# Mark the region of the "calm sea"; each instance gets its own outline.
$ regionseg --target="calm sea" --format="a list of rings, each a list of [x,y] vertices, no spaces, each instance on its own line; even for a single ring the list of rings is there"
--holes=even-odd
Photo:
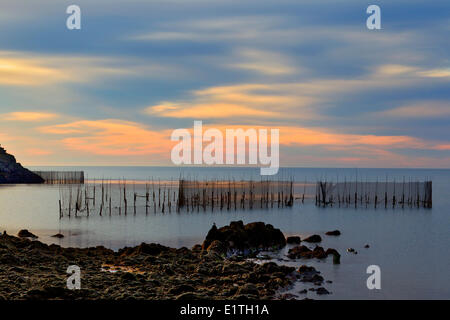
[[[58,219],[59,186],[46,185],[16,185],[0,186],[0,229],[12,234],[25,227],[38,236],[42,242],[81,247],[101,245],[114,249],[136,245],[142,242],[155,242],[174,247],[190,246],[201,243],[214,221],[219,227],[235,220],[242,220],[246,223],[257,221],[269,223],[282,230],[285,235],[301,235],[321,234],[323,239],[321,246],[336,248],[342,254],[341,265],[333,265],[330,258],[324,261],[311,260],[288,262],[284,250],[276,257],[284,260],[277,262],[297,266],[302,264],[315,265],[325,278],[334,282],[324,286],[333,293],[328,296],[318,296],[310,292],[306,296],[316,299],[450,299],[450,170],[418,169],[342,169],[320,168],[283,168],[277,177],[285,179],[292,177],[299,182],[307,181],[314,182],[320,179],[335,180],[384,181],[387,175],[389,180],[433,180],[433,209],[403,208],[317,208],[312,201],[302,204],[298,202],[291,208],[258,209],[250,211],[231,210],[182,213],[160,213],[113,216],[97,216]],[[84,170],[89,179],[124,178],[129,180],[158,179],[164,180],[175,179],[181,176],[199,179],[260,179],[258,168],[108,167],[34,167],[33,170]],[[367,290],[367,266],[374,264],[381,268],[381,290]],[[339,237],[326,237],[324,232],[338,228],[343,234]],[[297,284],[290,291],[294,294],[303,288],[304,284]],[[61,231],[66,238],[56,239],[49,236]],[[346,248],[356,248],[358,255],[347,253]],[[364,244],[369,244],[371,248],[365,249]]]

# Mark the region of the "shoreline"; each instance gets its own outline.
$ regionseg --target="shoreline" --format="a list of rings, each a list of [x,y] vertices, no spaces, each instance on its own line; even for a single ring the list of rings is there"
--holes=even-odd
[[[125,247],[116,252],[101,246],[86,248],[65,248],[54,244],[50,245],[28,238],[22,238],[2,233],[0,237],[0,299],[9,300],[61,300],[71,299],[84,300],[168,300],[181,299],[194,300],[198,299],[215,300],[266,300],[283,298],[280,294],[280,290],[289,287],[296,279],[296,268],[279,265],[273,262],[259,264],[239,256],[225,257],[217,244],[206,248],[197,245],[190,249],[184,247],[177,249],[155,244],[143,244],[133,247]],[[66,272],[69,265],[78,265],[81,270],[81,290],[68,290],[66,284],[69,276]]]

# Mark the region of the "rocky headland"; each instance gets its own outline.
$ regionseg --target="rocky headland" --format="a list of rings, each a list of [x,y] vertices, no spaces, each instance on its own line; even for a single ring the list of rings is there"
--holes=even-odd
[[[7,153],[5,149],[0,146],[0,184],[32,183],[43,183],[44,181],[40,176],[23,167],[20,163],[18,163],[13,155]]]

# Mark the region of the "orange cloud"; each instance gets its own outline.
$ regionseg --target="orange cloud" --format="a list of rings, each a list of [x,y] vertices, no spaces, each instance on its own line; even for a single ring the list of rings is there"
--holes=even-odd
[[[91,154],[109,156],[127,156],[157,154],[165,154],[170,155],[170,146],[167,141],[170,141],[170,133],[151,130],[142,125],[135,122],[111,119],[94,121],[88,120],[75,121],[71,123],[42,127],[39,130],[44,133],[62,135],[70,135],[70,137],[64,138],[60,141],[69,149],[84,152]]]
[[[147,112],[152,113],[156,113],[164,117],[183,118],[228,118],[237,116],[273,117],[277,116],[277,113],[268,111],[259,110],[240,105],[221,103],[212,103],[210,104],[202,104],[191,106],[156,105],[148,109]]]
[[[41,112],[30,112],[27,111],[23,112],[13,112],[2,115],[2,120],[13,121],[36,122],[48,120],[58,117],[58,115],[53,113]]]

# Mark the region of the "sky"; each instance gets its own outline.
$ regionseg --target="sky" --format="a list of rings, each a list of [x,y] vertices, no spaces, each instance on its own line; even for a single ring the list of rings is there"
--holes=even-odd
[[[171,165],[170,151],[174,144],[170,139],[173,129],[192,128],[195,120],[202,120],[205,128],[278,128],[280,132],[280,163],[284,166],[309,167],[405,167],[450,168],[450,4],[449,0],[421,1],[412,0],[385,1],[213,0],[73,0],[69,1],[53,0],[1,0],[0,8],[0,143],[24,165]],[[375,4],[381,7],[381,30],[367,30],[367,6]],[[81,30],[68,30],[66,8],[74,3],[81,8]]]

